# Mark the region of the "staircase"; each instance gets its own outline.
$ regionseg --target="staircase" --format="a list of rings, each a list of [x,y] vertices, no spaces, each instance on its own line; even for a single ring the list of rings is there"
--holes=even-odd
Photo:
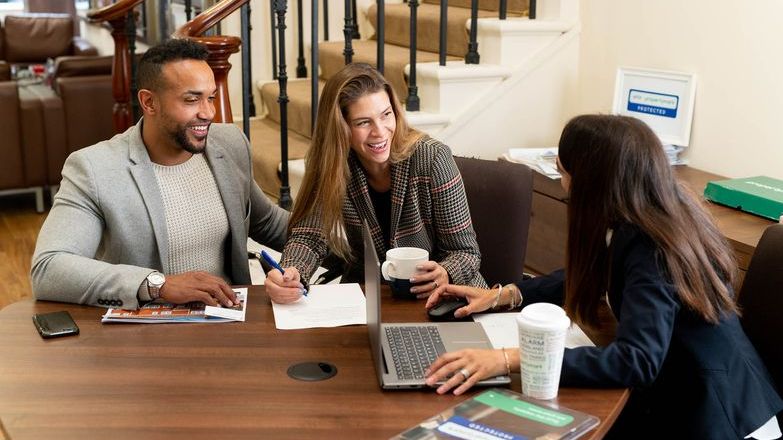
[[[454,149],[454,145],[443,136],[451,132],[461,136],[459,125],[464,127],[474,108],[487,110],[487,103],[483,99],[494,94],[501,101],[503,93],[520,81],[516,76],[526,76],[524,65],[574,27],[574,22],[527,20],[527,0],[508,0],[508,20],[498,20],[498,0],[479,0],[479,49],[481,64],[466,65],[464,61],[468,48],[468,30],[470,15],[470,0],[449,0],[447,32],[447,66],[438,66],[440,0],[425,0],[419,5],[417,23],[417,74],[421,111],[407,113],[412,125],[444,141]],[[280,160],[280,110],[277,102],[279,91],[276,80],[257,84],[267,115],[250,123],[255,178],[266,193],[275,198],[279,196],[280,181],[278,174]],[[311,82],[309,78],[288,80],[289,173],[292,197],[296,194],[304,169],[303,159],[309,146],[311,126]],[[384,74],[403,102],[408,95],[408,81],[410,8],[408,4],[386,3],[385,8],[385,51]],[[344,41],[330,41],[319,43],[320,89],[326,80],[344,66]],[[376,65],[377,42],[374,36],[366,40],[353,40],[353,61]],[[377,10],[374,3],[364,12],[374,27],[377,22]],[[370,34],[369,29],[359,29],[364,37]],[[470,151],[455,151],[455,154],[472,155]]]

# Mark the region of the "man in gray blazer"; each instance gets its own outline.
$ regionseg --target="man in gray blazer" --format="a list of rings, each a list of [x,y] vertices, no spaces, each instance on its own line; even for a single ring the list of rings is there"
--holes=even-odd
[[[288,213],[271,203],[253,180],[248,140],[234,124],[213,124],[216,87],[212,71],[206,62],[208,53],[202,45],[186,40],[170,40],[146,51],[138,66],[138,99],[144,116],[136,125],[108,140],[75,152],[65,162],[62,181],[51,210],[39,234],[32,265],[33,293],[37,299],[71,302],[110,307],[137,308],[140,303],[158,298],[174,303],[201,301],[210,305],[231,305],[237,301],[228,284],[250,284],[246,244],[248,237],[279,250],[285,242]]]

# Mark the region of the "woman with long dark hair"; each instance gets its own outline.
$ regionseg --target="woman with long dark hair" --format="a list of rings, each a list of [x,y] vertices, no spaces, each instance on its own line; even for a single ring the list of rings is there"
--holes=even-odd
[[[443,294],[430,297],[426,307],[433,307],[442,296],[465,296],[470,303],[457,312],[458,317],[499,306],[549,302],[561,304],[573,321],[588,327],[598,326],[598,306],[606,300],[618,322],[615,339],[608,346],[565,349],[560,385],[575,387],[631,387],[632,396],[613,432],[621,438],[659,437],[694,438],[743,438],[765,424],[778,428],[774,417],[783,405],[761,360],[741,328],[733,292],[737,270],[731,249],[699,201],[675,179],[657,136],[643,122],[627,116],[585,115],[570,120],[560,138],[558,164],[562,174],[562,184],[569,196],[566,270],[492,290],[450,285]],[[446,380],[437,391],[462,393],[481,379],[519,369],[519,350],[466,350],[443,355],[429,368],[429,385]],[[462,370],[472,374],[453,374]]]

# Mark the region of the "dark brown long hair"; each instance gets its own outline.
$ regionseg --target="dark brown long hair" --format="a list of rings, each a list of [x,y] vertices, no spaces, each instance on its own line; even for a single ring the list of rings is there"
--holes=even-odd
[[[649,236],[658,247],[660,259],[683,304],[708,322],[716,323],[725,312],[738,312],[731,289],[736,279],[736,262],[725,239],[695,196],[675,179],[661,144],[654,132],[642,121],[630,117],[603,115],[584,115],[573,118],[564,128],[559,144],[559,157],[561,165],[571,178],[568,211],[567,277],[565,288],[565,310],[578,322],[595,327],[598,323],[598,306],[609,282],[610,261],[606,241],[607,230],[623,223],[633,224]]]
[[[290,230],[307,217],[320,216],[321,232],[330,250],[346,260],[353,255],[343,236],[344,223],[342,213],[347,184],[350,179],[348,161],[350,150],[350,128],[346,119],[349,106],[366,95],[384,91],[388,94],[396,122],[396,128],[390,145],[390,161],[394,163],[406,159],[412,153],[415,142],[423,134],[408,126],[403,109],[391,85],[378,71],[367,63],[348,64],[327,81],[321,94],[313,138],[305,159],[306,169],[302,184],[297,196],[289,223]]]

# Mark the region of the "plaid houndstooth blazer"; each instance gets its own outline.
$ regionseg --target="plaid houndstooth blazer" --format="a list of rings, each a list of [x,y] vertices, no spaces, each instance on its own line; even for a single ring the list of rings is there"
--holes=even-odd
[[[448,273],[452,283],[486,287],[486,283],[479,271],[481,256],[472,223],[461,177],[448,147],[436,140],[425,136],[418,141],[411,156],[404,161],[391,165],[391,226],[390,239],[392,247],[412,246],[427,249],[430,253],[430,259],[440,263]],[[387,251],[369,194],[366,175],[353,150],[349,157],[350,178],[343,210],[346,236],[354,257],[348,265],[343,281],[363,281],[363,258],[362,221],[368,222],[379,258],[383,259]],[[283,267],[294,266],[299,270],[303,280],[307,281],[328,252],[317,214],[293,226],[284,250],[281,263]]]

